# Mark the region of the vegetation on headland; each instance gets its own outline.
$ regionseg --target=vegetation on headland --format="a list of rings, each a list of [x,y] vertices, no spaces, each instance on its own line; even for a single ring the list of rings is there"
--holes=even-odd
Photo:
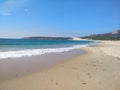
[[[92,35],[83,37],[81,38],[86,39],[99,40],[120,40],[120,29],[113,32],[104,34],[100,34]]]
[[[27,37],[22,39],[26,39],[39,40],[71,40],[73,38],[69,37]]]

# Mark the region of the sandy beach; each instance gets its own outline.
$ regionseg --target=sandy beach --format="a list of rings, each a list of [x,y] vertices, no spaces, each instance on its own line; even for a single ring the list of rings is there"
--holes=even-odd
[[[71,57],[72,58],[65,58],[67,59],[63,61],[50,66],[49,68],[45,68],[39,71],[19,77],[14,78],[10,80],[1,80],[0,83],[0,90],[120,90],[120,41],[100,41],[102,42],[98,45],[96,46],[86,47],[81,49],[85,51],[87,53]],[[3,70],[4,72],[6,71],[4,70]]]

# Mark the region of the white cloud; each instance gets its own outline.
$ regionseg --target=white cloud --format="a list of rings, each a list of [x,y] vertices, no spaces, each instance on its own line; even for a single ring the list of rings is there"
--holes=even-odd
[[[19,8],[25,7],[24,6],[28,0],[5,0],[4,2],[0,3],[0,15],[6,15],[4,16],[9,15],[11,15],[14,11],[19,10]]]

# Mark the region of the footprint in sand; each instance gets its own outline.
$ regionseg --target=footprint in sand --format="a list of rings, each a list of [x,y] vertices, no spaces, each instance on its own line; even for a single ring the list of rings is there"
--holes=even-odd
[[[86,85],[85,81],[84,83],[81,84]]]
[[[56,85],[59,85],[59,83],[56,83]]]
[[[117,60],[120,60],[120,58],[116,57]]]
[[[53,82],[53,80],[50,81]]]
[[[90,73],[87,73],[88,77],[91,78],[92,77]]]
[[[17,77],[18,77],[18,74],[14,75]]]

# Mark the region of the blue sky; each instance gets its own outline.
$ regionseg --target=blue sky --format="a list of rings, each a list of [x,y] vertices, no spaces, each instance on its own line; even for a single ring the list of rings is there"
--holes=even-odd
[[[104,33],[113,31],[119,28],[120,28],[120,0],[0,0],[0,37],[3,38],[7,37],[14,38],[24,37],[31,36],[73,36],[71,37],[82,36],[92,34]]]

